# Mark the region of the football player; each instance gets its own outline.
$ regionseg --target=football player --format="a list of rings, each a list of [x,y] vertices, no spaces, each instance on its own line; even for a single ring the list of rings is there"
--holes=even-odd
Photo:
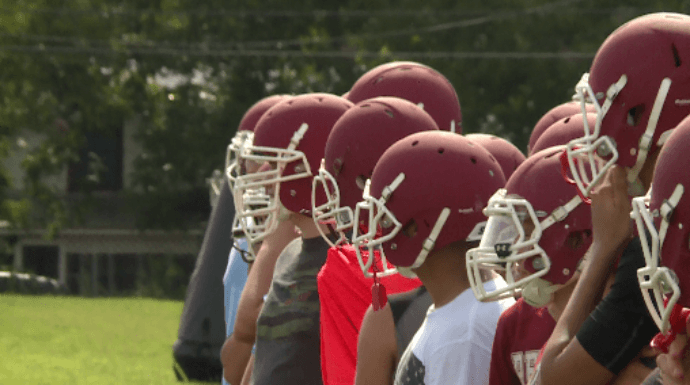
[[[591,243],[591,226],[590,209],[562,177],[560,155],[565,150],[563,145],[535,153],[519,166],[509,179],[505,188],[493,195],[484,211],[489,219],[479,247],[469,251],[466,256],[467,267],[471,285],[478,300],[489,301],[521,294],[521,299],[500,316],[493,344],[489,384],[525,385],[533,373],[539,353],[555,326],[555,321],[567,303],[578,277],[577,267]],[[481,272],[486,269],[504,271],[508,286],[488,292],[481,281]]]
[[[690,191],[690,172],[682,166],[690,164],[690,118],[685,118],[674,130],[661,150],[656,165],[650,196],[635,198],[633,202],[633,214],[640,237],[645,261],[644,267],[638,270],[639,285],[649,312],[659,328],[660,332],[653,341],[653,345],[664,353],[657,358],[661,372],[655,374],[655,382],[661,376],[664,384],[680,384],[690,382],[690,354],[687,349],[687,330],[690,311],[690,271],[687,261],[690,250],[689,238],[690,206],[688,195]]]
[[[265,384],[321,384],[322,380],[320,367],[319,298],[317,288],[317,274],[325,262],[329,245],[320,235],[320,231],[311,216],[312,179],[324,154],[326,140],[335,123],[353,104],[347,100],[331,94],[315,93],[296,96],[275,105],[265,113],[256,125],[253,142],[246,147],[244,158],[259,165],[257,172],[236,177],[234,194],[242,225],[250,242],[259,241],[273,233],[280,223],[288,223],[298,228],[300,235],[281,252],[276,263],[271,285],[258,317],[256,329],[256,352],[251,373],[251,382],[256,385]],[[250,217],[252,221],[241,221]]]
[[[355,226],[353,238],[356,252],[361,253],[360,248],[382,249],[388,259],[403,275],[419,277],[432,297],[433,302],[422,325],[403,354],[396,371],[395,384],[485,384],[488,379],[488,365],[496,323],[501,312],[515,302],[512,298],[490,303],[477,302],[470,289],[463,256],[470,245],[479,240],[485,223],[481,210],[493,193],[504,185],[505,180],[498,162],[482,147],[459,135],[441,131],[431,131],[414,134],[400,140],[386,150],[377,163],[371,178],[363,193],[363,201],[357,204],[355,215],[355,224],[362,218],[368,218],[367,231],[362,234]],[[501,277],[487,277],[486,287],[489,291],[505,284]]]
[[[424,110],[409,101],[394,97],[379,97],[362,101],[346,112],[336,123],[327,140],[324,159],[313,184],[314,198],[319,190],[325,193],[326,201],[320,203],[313,200],[312,214],[316,223],[329,225],[331,233],[337,234],[337,240],[334,244],[326,234],[322,234],[327,242],[332,243],[326,263],[318,275],[318,284],[321,307],[321,362],[324,384],[352,384],[355,379],[355,369],[358,362],[368,383],[377,383],[375,376],[394,371],[395,361],[376,355],[358,359],[357,341],[364,314],[372,301],[371,288],[374,283],[381,285],[391,294],[408,291],[420,285],[419,280],[405,278],[397,274],[380,253],[375,253],[379,258],[364,258],[359,261],[350,241],[352,227],[361,224],[353,223],[353,214],[356,204],[361,198],[364,184],[370,177],[377,160],[384,151],[398,140],[413,133],[430,130],[438,130],[436,123]],[[390,306],[380,302],[375,309],[390,313]],[[375,269],[378,276],[372,276]]]
[[[235,215],[232,232],[233,247],[229,256],[227,268],[223,278],[226,329],[227,339],[221,351],[221,359],[224,369],[223,383],[228,384],[227,376],[234,383],[239,383],[245,370],[254,337],[254,330],[244,331],[243,325],[239,325],[237,335],[232,337],[239,304],[248,276],[256,255],[255,250],[259,248],[259,244],[249,247],[239,221],[239,216]],[[285,95],[276,95],[260,99],[246,111],[241,120],[236,133],[228,147],[226,159],[226,176],[231,192],[234,187],[235,180],[237,176],[256,171],[256,164],[245,162],[242,156],[245,146],[252,141],[254,128],[261,117],[269,108],[291,96]],[[273,248],[274,252],[267,256],[262,256],[261,270],[267,259],[273,262],[267,265],[271,272],[279,251],[274,248],[282,248],[297,235],[289,236],[289,232],[283,231],[276,234],[272,240],[268,240],[262,255],[266,255],[266,250]],[[245,310],[250,297],[259,307],[270,282],[270,276],[260,282],[256,282],[258,277],[267,276],[256,271],[249,282],[248,286],[253,288],[258,285],[264,287],[263,294],[252,296],[245,299]],[[251,335],[246,344],[242,344],[241,335]],[[249,317],[248,325],[255,324],[258,311],[254,317]],[[243,322],[247,317],[244,310],[239,317]]]
[[[690,50],[690,16],[668,13],[655,13],[636,18],[617,28],[603,43],[596,54],[589,72],[575,87],[581,103],[592,102],[597,112],[595,127],[583,131],[589,134],[568,143],[566,161],[582,199],[591,199],[593,234],[590,263],[586,264],[580,279],[544,350],[541,370],[538,377],[542,384],[605,384],[631,363],[654,335],[656,328],[648,312],[640,310],[644,302],[637,286],[636,272],[644,263],[639,237],[633,237],[630,219],[630,195],[640,195],[649,189],[657,156],[671,129],[690,112],[690,103],[685,103],[690,77],[688,63],[684,58]],[[600,301],[606,280],[620,256],[614,283],[609,293]]]

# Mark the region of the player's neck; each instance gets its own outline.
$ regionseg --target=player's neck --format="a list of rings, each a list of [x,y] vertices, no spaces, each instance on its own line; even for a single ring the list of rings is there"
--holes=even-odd
[[[309,239],[319,237],[321,236],[316,224],[311,217],[303,215],[296,213],[292,213],[289,220],[298,228],[300,232],[303,239]],[[327,228],[323,225],[318,225],[323,227],[321,230],[328,234]]]
[[[555,321],[559,321],[558,320],[568,302],[577,282],[577,279],[571,279],[563,286],[553,293],[553,301],[548,304],[547,307],[548,311]]]
[[[420,267],[414,271],[423,283],[430,295],[436,309],[454,300],[457,296],[470,287],[467,275],[466,266],[464,262],[464,254],[460,257],[456,250],[448,249],[443,249],[431,253]]]

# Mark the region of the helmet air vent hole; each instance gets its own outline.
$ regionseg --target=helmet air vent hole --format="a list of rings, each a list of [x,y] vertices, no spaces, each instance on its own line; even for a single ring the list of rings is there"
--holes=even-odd
[[[439,148],[438,151],[439,154],[443,154],[445,150],[443,149],[445,148]]]
[[[569,122],[570,118],[571,117],[567,117],[566,119],[565,117],[564,123],[567,124]]]
[[[361,108],[368,108],[372,106],[368,103],[366,104],[364,104],[359,107]]]
[[[366,183],[367,178],[363,175],[360,175],[356,177],[355,181],[357,186],[360,190],[364,190]]]
[[[324,97],[323,99],[323,97],[319,97],[316,99],[320,102],[323,102]]]
[[[674,58],[675,65],[676,67],[680,67],[682,63],[681,59],[678,52],[677,48],[674,43],[673,45],[672,43],[672,51]]]
[[[419,141],[414,141],[412,144],[412,146],[414,146],[418,145]]]
[[[640,122],[642,116],[645,110],[645,105],[641,104],[631,108],[628,112],[627,119],[627,124],[632,127],[637,126]]]
[[[471,157],[470,159],[473,164],[476,164],[477,163],[477,159],[475,157]]]
[[[387,109],[383,111],[391,118],[395,117],[394,116],[394,113],[390,110]]]

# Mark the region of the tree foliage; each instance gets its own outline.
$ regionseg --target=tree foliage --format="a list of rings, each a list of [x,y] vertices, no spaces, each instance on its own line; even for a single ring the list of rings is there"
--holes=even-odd
[[[143,150],[134,163],[133,185],[124,190],[142,228],[165,228],[195,226],[208,215],[207,177],[224,163],[225,149],[244,111],[258,99],[274,93],[346,92],[360,75],[377,64],[396,59],[420,61],[437,69],[453,82],[462,105],[464,132],[488,132],[503,136],[524,149],[532,126],[546,110],[569,99],[581,74],[586,71],[599,44],[620,24],[641,14],[657,11],[690,12],[688,0],[653,1],[617,0],[604,4],[591,0],[487,0],[477,3],[437,0],[419,1],[349,0],[345,2],[264,0],[229,1],[209,0],[20,0],[0,8],[0,158],[5,158],[21,147],[20,134],[27,130],[46,138],[40,145],[30,148],[21,164],[27,175],[19,192],[5,169],[0,169],[0,217],[17,226],[44,226],[56,230],[78,217],[84,205],[70,205],[63,195],[44,182],[47,176],[59,174],[69,162],[76,162],[89,134],[110,135],[128,121],[138,121],[136,139]],[[98,179],[98,159],[93,159],[92,174],[78,185],[81,192],[89,193]]]

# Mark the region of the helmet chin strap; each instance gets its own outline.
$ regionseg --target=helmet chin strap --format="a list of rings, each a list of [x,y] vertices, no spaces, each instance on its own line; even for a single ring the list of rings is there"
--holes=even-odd
[[[414,268],[421,266],[424,262],[429,253],[434,249],[435,243],[437,238],[450,214],[450,208],[446,207],[441,211],[436,222],[429,235],[425,240],[422,245],[422,249],[415,260],[411,267]]]
[[[663,78],[653,106],[650,115],[646,129],[639,142],[636,162],[632,168],[628,171],[629,194],[632,187],[634,192],[638,193],[630,195],[637,196],[644,195],[645,191],[639,192],[645,188],[636,185],[641,184],[638,177],[653,143],[652,141],[658,123],[659,117],[672,82],[669,78]]]
[[[639,177],[635,177],[637,178],[632,182],[628,181],[628,194],[629,196],[636,197],[645,195],[646,191],[644,186]]]
[[[547,281],[540,278],[536,278],[527,283],[521,291],[522,297],[529,305],[538,308],[544,307],[551,301],[553,293],[559,289],[562,285],[554,285]]]
[[[399,274],[403,276],[404,277],[411,279],[416,279],[417,275],[414,273],[410,267],[402,267],[398,266],[397,269]]]

